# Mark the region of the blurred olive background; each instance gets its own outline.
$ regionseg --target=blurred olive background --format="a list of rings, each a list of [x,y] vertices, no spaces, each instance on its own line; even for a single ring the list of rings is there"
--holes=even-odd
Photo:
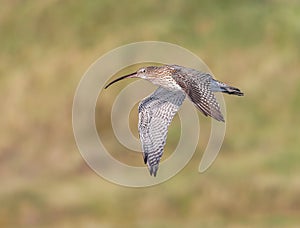
[[[300,1],[267,0],[189,1],[128,1],[62,1],[54,0],[34,1],[2,0],[0,10],[0,97],[1,101],[0,166],[0,227],[186,227],[300,227],[300,133],[300,61]],[[85,163],[76,146],[72,130],[72,103],[76,87],[88,66],[103,54],[121,45],[142,40],[155,40],[175,43],[192,51],[205,61],[218,79],[236,86],[245,92],[245,98],[225,96],[227,108],[227,130],[222,150],[212,167],[203,174],[198,173],[198,167],[209,132],[209,120],[200,115],[202,137],[192,161],[177,175],[169,181],[154,187],[134,189],[114,185],[97,176]],[[110,109],[105,106],[116,96],[117,85],[106,95],[107,101],[97,104],[97,115],[109,118]],[[103,135],[111,128],[109,121],[102,124],[97,120]],[[167,151],[171,149],[178,138],[177,134],[168,138]],[[130,151],[125,151],[122,157],[132,157]],[[138,157],[137,163],[142,166],[142,158]]]

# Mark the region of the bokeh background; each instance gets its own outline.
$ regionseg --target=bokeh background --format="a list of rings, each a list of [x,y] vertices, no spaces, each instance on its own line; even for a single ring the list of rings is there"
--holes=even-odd
[[[182,1],[178,0],[162,1],[69,1],[48,0],[40,1],[2,0],[0,10],[0,98],[1,102],[0,135],[0,227],[187,227],[300,227],[300,133],[300,62],[300,2],[296,0],[229,1]],[[86,165],[77,148],[73,137],[71,117],[72,103],[76,87],[89,65],[102,55],[114,48],[129,43],[144,40],[156,40],[174,43],[193,51],[206,62],[217,78],[241,88],[246,96],[242,98],[226,96],[227,112],[227,132],[221,152],[212,167],[203,174],[198,173],[198,167],[210,128],[208,119],[200,115],[202,137],[192,161],[177,175],[169,181],[154,187],[133,189],[112,184],[99,177]],[[110,118],[109,106],[119,90],[116,85],[105,97],[105,102],[97,103],[97,126],[103,137],[112,133],[109,121],[101,122],[101,118]],[[165,151],[171,151],[179,136],[172,126]],[[123,155],[114,155],[119,159],[127,159],[136,156],[125,149]],[[110,140],[107,146],[119,148],[118,141]],[[142,159],[138,157],[136,164],[142,165]]]

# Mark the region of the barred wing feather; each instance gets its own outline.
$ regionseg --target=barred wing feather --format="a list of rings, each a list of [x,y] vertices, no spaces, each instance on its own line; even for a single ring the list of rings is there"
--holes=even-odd
[[[151,175],[157,176],[156,175],[161,157],[162,156],[167,137],[168,127],[176,113],[178,111],[184,100],[186,95],[183,91],[171,91],[166,89],[160,86],[156,91],[149,96],[145,98],[140,102],[139,107],[139,122],[138,126],[140,138],[142,145],[142,149],[143,153],[144,161],[148,166]]]

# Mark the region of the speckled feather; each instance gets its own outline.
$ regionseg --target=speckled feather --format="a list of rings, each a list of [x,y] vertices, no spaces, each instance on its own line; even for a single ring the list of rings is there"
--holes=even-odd
[[[203,73],[193,69],[187,68],[182,68],[178,66],[173,65],[174,70],[173,71],[172,77],[180,87],[184,90],[191,100],[202,113],[206,116],[210,116],[219,121],[225,121],[222,114],[218,103],[211,89],[211,84],[216,82],[209,73]]]
[[[155,92],[148,97],[142,100],[139,106],[139,133],[143,151],[144,161],[148,166],[151,175],[157,176],[156,175],[161,157],[162,156],[167,137],[168,127],[172,120],[174,116],[179,109],[186,96],[184,92],[180,91],[171,91],[166,89],[160,86]]]

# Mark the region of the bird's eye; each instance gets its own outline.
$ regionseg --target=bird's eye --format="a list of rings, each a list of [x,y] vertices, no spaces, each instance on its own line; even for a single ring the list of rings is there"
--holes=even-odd
[[[145,73],[146,72],[145,68],[141,68],[143,69],[140,69],[140,73]]]

